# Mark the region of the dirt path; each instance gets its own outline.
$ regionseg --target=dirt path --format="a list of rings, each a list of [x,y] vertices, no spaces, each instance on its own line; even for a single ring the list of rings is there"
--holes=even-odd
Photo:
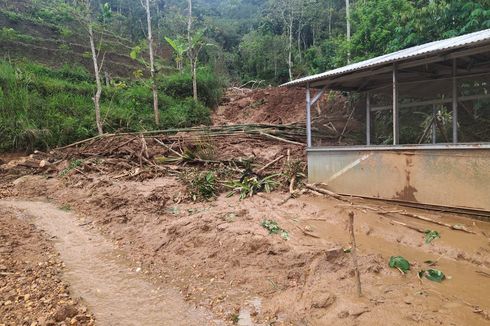
[[[118,251],[109,242],[92,230],[83,228],[73,213],[63,211],[50,203],[12,200],[0,201],[0,205],[14,209],[18,212],[20,217],[31,217],[35,225],[56,239],[55,245],[66,267],[65,277],[67,282],[71,285],[73,293],[83,298],[94,313],[99,324],[104,325],[213,325],[218,323],[212,320],[211,316],[205,312],[191,307],[185,302],[180,294],[175,289],[157,287],[145,279],[140,269],[131,268]]]

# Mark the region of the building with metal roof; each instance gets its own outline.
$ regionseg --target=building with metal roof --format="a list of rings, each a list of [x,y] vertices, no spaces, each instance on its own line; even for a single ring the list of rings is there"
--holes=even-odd
[[[318,74],[294,80],[282,86],[306,86],[308,172],[310,181],[326,183],[330,190],[343,194],[473,210],[490,213],[490,29],[416,46]],[[357,94],[356,115],[365,118],[365,142],[356,146],[324,146],[321,136],[317,139],[312,138],[312,129],[321,134],[322,126],[316,125],[312,115],[312,107],[317,104],[327,89]]]

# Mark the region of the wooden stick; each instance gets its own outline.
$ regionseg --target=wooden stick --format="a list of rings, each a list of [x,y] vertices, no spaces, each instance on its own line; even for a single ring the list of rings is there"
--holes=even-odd
[[[425,234],[425,230],[418,228],[414,226],[409,225],[405,223],[393,220],[391,220],[391,223],[397,224],[408,228],[416,231],[420,233]]]
[[[355,107],[354,107],[351,112],[345,124],[342,132],[340,136],[339,137],[338,143],[340,144],[342,140],[342,138],[344,135],[348,125],[352,118],[353,114],[355,110]]]
[[[321,237],[317,235],[309,232],[299,226],[300,225],[294,224],[298,229],[302,231],[302,233],[308,236],[315,238],[319,238]]]
[[[296,145],[305,146],[305,144],[304,143],[294,142],[296,141],[291,141],[286,139],[271,135],[271,134],[260,131],[259,134],[263,135],[263,136],[267,137],[280,141],[287,143]]]
[[[272,161],[268,163],[258,170],[257,169],[257,173],[259,173],[263,171],[269,167],[283,158],[284,158],[284,155],[281,155]]]
[[[289,187],[289,191],[291,195],[292,194],[294,193],[294,188],[296,179],[296,175],[294,175],[291,179]]]
[[[404,212],[396,212],[396,214],[398,214],[414,218],[428,222],[447,227],[454,230],[457,230],[472,234],[476,234],[476,232],[468,230],[463,226],[461,226],[453,225],[441,222],[427,217],[403,211]],[[379,212],[380,214],[384,214],[384,212]]]
[[[322,194],[330,196],[336,199],[350,203],[350,201],[335,193],[326,189],[317,187],[311,184],[306,184],[306,188],[317,192]]]
[[[173,149],[157,139],[158,138],[153,138],[157,143],[171,151],[171,152],[175,154],[181,158],[183,158],[183,155],[179,153]]]
[[[350,210],[349,215],[349,229],[352,245],[352,251],[351,251],[353,259],[354,264],[356,281],[357,289],[357,293],[360,298],[362,296],[362,292],[360,276],[358,265],[357,256],[357,250],[355,237],[354,228],[354,212]]]

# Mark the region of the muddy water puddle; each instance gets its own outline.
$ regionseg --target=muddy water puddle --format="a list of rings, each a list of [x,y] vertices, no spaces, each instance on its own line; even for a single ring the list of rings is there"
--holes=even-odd
[[[490,223],[481,221],[475,221],[469,218],[451,216],[441,217],[445,222],[453,224],[459,223],[467,226],[477,234],[470,234],[446,228],[430,223],[417,221],[409,218],[396,219],[425,229],[437,229],[441,234],[441,238],[435,240],[430,244],[424,243],[424,235],[409,229],[390,224],[390,219],[381,217],[371,212],[363,213],[356,210],[356,235],[358,248],[360,255],[373,254],[380,254],[388,266],[390,256],[403,256],[415,265],[410,273],[403,276],[384,279],[383,283],[415,284],[428,292],[444,297],[446,301],[455,302],[464,305],[470,305],[478,306],[487,311],[490,309],[490,284],[488,262],[490,247],[490,241],[484,234],[490,234]],[[331,219],[327,217],[325,221],[306,221],[305,225],[311,226],[315,233],[323,239],[349,246],[349,237],[346,230],[347,215],[346,210],[337,210],[336,217]],[[443,271],[450,278],[439,284],[425,279],[419,282],[416,274],[420,269],[436,268]],[[322,216],[322,212],[331,212],[335,210],[328,201],[309,200],[307,204],[319,207],[318,216]],[[480,263],[475,263],[459,258],[461,255],[474,256],[476,252],[481,252]],[[437,266],[431,267],[423,262],[429,260],[438,260]],[[340,215],[345,215],[345,223],[338,219]]]
[[[143,276],[140,270],[136,269],[124,260],[112,244],[100,235],[81,226],[79,221],[73,213],[63,211],[48,202],[13,201],[0,201],[0,205],[15,209],[20,218],[30,218],[33,223],[53,238],[57,250],[66,266],[64,277],[71,286],[72,293],[82,298],[94,314],[99,325],[221,325],[222,323],[213,319],[210,313],[190,306],[184,301],[181,294],[173,288],[164,288],[154,285]]]

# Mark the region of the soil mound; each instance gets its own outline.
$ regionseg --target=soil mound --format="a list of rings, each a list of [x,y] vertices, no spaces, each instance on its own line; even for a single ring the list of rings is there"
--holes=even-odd
[[[215,112],[213,116],[213,122],[215,125],[226,124],[249,123],[262,123],[281,124],[304,123],[306,119],[305,110],[305,91],[301,88],[295,88],[291,89],[285,88],[270,88],[253,90],[249,89],[229,88],[226,93],[222,103]]]

